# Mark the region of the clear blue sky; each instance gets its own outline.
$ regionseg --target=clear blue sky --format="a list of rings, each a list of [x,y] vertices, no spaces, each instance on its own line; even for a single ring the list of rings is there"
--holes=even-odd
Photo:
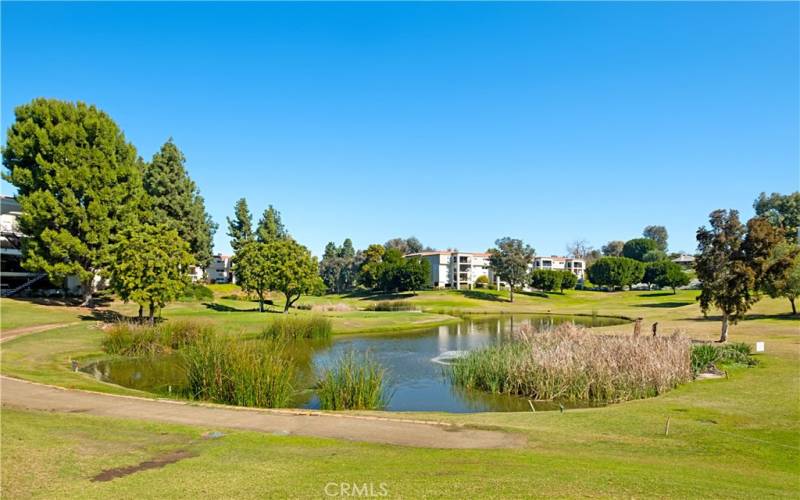
[[[2,2],[2,127],[10,126],[15,106],[41,96],[94,103],[112,116],[147,160],[170,135],[186,154],[188,168],[220,228],[215,239],[216,251],[229,252],[225,221],[238,197],[246,197],[257,216],[270,202],[279,209],[290,232],[319,255],[327,241],[351,237],[358,248],[397,236],[415,235],[426,245],[483,251],[502,235],[523,238],[542,254],[563,253],[566,242],[583,237],[597,247],[609,240],[635,238],[646,224],[663,224],[669,229],[672,250],[694,250],[694,232],[715,208],[738,208],[747,216],[759,191],[797,191],[800,168],[798,4],[582,3],[516,4],[317,4],[111,3],[15,4]]]

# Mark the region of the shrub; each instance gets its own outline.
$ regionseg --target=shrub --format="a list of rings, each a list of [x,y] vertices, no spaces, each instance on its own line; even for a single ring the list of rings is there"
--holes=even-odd
[[[287,355],[283,345],[275,341],[262,341],[240,342],[227,337],[211,336],[203,339],[183,352],[183,361],[187,376],[187,389],[191,398],[241,406],[274,408],[286,406],[289,402],[293,392],[291,383],[293,375],[293,364]]]
[[[332,326],[330,319],[318,315],[310,316],[297,316],[283,315],[276,318],[263,329],[260,336],[265,339],[326,339],[331,336]]]
[[[752,349],[748,344],[744,343],[718,344],[711,344],[705,343],[693,346],[691,354],[691,363],[692,371],[695,376],[719,365],[739,365],[752,366],[758,363],[752,356]]]
[[[367,354],[360,356],[352,351],[347,351],[338,361],[335,366],[324,371],[319,380],[317,390],[321,408],[329,410],[363,410],[380,409],[386,405],[384,383],[387,371]]]
[[[213,300],[214,296],[213,291],[206,286],[196,283],[190,283],[185,289],[180,298],[181,301],[202,301]]]
[[[454,384],[471,389],[477,389],[496,393],[517,395],[540,400],[579,400],[613,402],[655,396],[691,379],[690,342],[682,337],[646,337],[593,335],[572,324],[563,324],[535,334],[523,329],[515,341],[474,351],[455,362],[450,375]]]
[[[530,283],[533,288],[545,291],[552,291],[560,288],[562,279],[562,274],[558,271],[546,269],[538,269],[531,272],[530,279]]]
[[[110,354],[135,357],[142,356],[165,354],[194,344],[206,337],[214,335],[213,328],[210,324],[194,321],[180,320],[166,322],[155,325],[145,325],[128,322],[121,322],[111,325],[106,331],[102,344],[105,351]]]
[[[488,288],[489,284],[489,280],[487,275],[481,275],[476,279],[474,284],[476,288]]]
[[[610,288],[629,286],[640,281],[644,275],[644,266],[641,262],[625,257],[602,257],[593,263],[587,270],[591,282],[598,285],[612,287]]]
[[[369,304],[365,308],[365,310],[370,311],[386,312],[395,311],[416,311],[418,310],[417,306],[409,302],[401,300],[390,300],[388,301],[381,301]]]
[[[642,261],[647,253],[658,249],[658,245],[656,241],[648,238],[638,238],[627,241],[623,246],[622,255],[627,258]]]
[[[557,271],[561,274],[560,292],[566,289],[574,289],[578,283],[578,278],[572,271],[566,270]]]

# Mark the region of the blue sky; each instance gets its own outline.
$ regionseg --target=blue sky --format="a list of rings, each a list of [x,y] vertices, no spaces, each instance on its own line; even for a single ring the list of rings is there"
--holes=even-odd
[[[669,229],[672,250],[694,250],[694,232],[715,208],[737,208],[747,216],[759,191],[797,191],[800,180],[799,4],[679,3],[416,4],[114,3],[15,4],[2,2],[2,128],[11,125],[14,107],[38,96],[90,102],[110,113],[147,160],[170,135],[186,154],[188,168],[219,227],[214,249],[229,252],[225,221],[238,197],[246,197],[256,215],[271,203],[279,209],[290,232],[319,255],[327,241],[351,237],[358,248],[397,236],[415,235],[428,246],[483,251],[505,235],[525,239],[541,254],[562,254],[566,243],[583,237],[597,247],[609,240],[635,238],[646,224],[663,224]]]

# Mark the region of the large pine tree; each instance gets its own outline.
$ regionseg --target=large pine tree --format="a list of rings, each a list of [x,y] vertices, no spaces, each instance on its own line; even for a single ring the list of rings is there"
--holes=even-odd
[[[281,239],[285,239],[289,236],[282,222],[280,212],[271,205],[269,205],[259,221],[257,232],[258,241],[263,242],[268,242]]]
[[[9,171],[3,177],[17,188],[17,197],[23,212],[19,220],[20,230],[28,236],[23,241],[23,264],[27,269],[45,272],[53,283],[63,283],[68,276],[77,276],[82,284],[85,304],[90,305],[96,278],[108,265],[111,258],[110,249],[121,229],[136,224],[143,196],[141,170],[136,151],[112,119],[94,106],[51,99],[38,98],[15,109],[15,121],[8,130],[6,145],[3,149],[3,164]]]
[[[250,212],[245,198],[240,198],[235,205],[235,214],[234,219],[227,218],[228,228],[228,234],[231,238],[231,246],[236,253],[247,242],[255,240],[252,227],[252,216]]]
[[[196,265],[206,267],[211,263],[213,247],[213,236],[217,227],[205,210],[204,202],[194,181],[189,177],[185,167],[185,157],[170,138],[153,157],[151,162],[146,166],[144,176],[144,187],[149,197],[152,213],[152,223],[158,224],[165,223],[177,230],[180,237],[188,243]]]

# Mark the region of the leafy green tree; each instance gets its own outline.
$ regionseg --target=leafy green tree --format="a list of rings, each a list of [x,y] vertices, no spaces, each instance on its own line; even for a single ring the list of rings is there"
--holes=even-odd
[[[644,281],[650,284],[654,284],[659,287],[670,287],[675,295],[677,289],[675,288],[688,285],[690,281],[689,277],[683,270],[680,265],[668,260],[663,260],[650,263],[646,266]]]
[[[792,265],[784,275],[775,279],[768,280],[764,285],[765,291],[773,298],[778,298],[782,297],[788,299],[791,305],[793,315],[797,315],[797,310],[795,302],[800,293],[800,255],[797,251],[797,246],[791,243],[786,242],[776,247],[772,259],[774,261],[781,261],[794,255]]]
[[[194,263],[189,244],[180,238],[177,230],[164,224],[156,226],[146,224],[127,229],[121,234],[121,238],[113,247],[114,258],[110,270],[110,286],[125,302],[132,301],[139,304],[139,318],[142,319],[144,305],[149,307],[149,322],[154,323],[154,313],[156,308],[163,308],[167,303],[176,299],[181,295],[189,283],[188,268]]]
[[[388,248],[383,255],[381,263],[378,267],[377,276],[377,287],[386,292],[399,291],[401,287],[402,275],[402,268],[404,263],[403,254],[401,250],[397,248]]]
[[[668,259],[667,258],[667,254],[663,251],[659,249],[649,251],[643,255],[641,260],[644,262],[656,262]]]
[[[800,241],[800,190],[786,195],[782,195],[778,193],[773,193],[769,196],[762,192],[755,201],[753,206],[757,215],[764,217],[773,225],[783,229],[787,240],[796,244]]]
[[[258,241],[263,242],[268,242],[281,239],[287,239],[289,235],[285,228],[281,218],[281,213],[270,204],[262,215],[261,219],[259,220],[258,227],[256,232]]]
[[[776,282],[787,273],[791,266],[791,259],[785,258],[777,262],[772,260],[777,247],[785,241],[780,230],[761,217],[751,218],[746,227],[741,223],[737,211],[716,210],[709,215],[710,228],[702,227],[697,231],[698,255],[695,260],[695,270],[701,283],[700,306],[705,314],[713,305],[722,312],[721,342],[727,341],[730,322],[734,324],[759,300],[758,290],[772,282]]]
[[[284,313],[288,312],[289,308],[304,294],[315,293],[323,287],[318,272],[318,265],[316,260],[308,249],[290,238],[273,239],[266,244],[266,252],[269,289],[283,293],[285,297]]]
[[[656,225],[649,225],[644,228],[643,233],[643,237],[655,241],[658,249],[662,252],[666,252],[668,247],[668,234],[667,230],[664,226]]]
[[[38,98],[15,109],[15,121],[8,130],[5,146],[2,151],[4,165],[9,172],[2,177],[17,188],[17,197],[22,209],[19,226],[24,235],[22,265],[28,270],[45,272],[53,283],[63,283],[68,276],[76,275],[81,283],[85,305],[91,305],[97,277],[111,262],[111,248],[121,230],[137,223],[144,194],[142,187],[141,167],[134,147],[127,142],[122,132],[109,116],[92,105]]]
[[[630,286],[641,281],[644,275],[644,264],[636,260],[625,257],[603,257],[596,261],[587,269],[590,281],[595,284],[609,287],[612,289]]]
[[[319,264],[319,273],[325,285],[329,291],[336,293],[342,293],[351,290],[355,287],[356,276],[359,268],[361,258],[356,253],[353,247],[351,239],[346,239],[343,243],[342,247],[338,247],[334,242],[330,242],[326,245],[323,257]]]
[[[271,281],[271,269],[269,265],[269,249],[266,243],[251,241],[242,243],[233,258],[233,269],[237,283],[246,292],[255,293],[259,300],[259,311],[264,312],[264,305]]]
[[[578,277],[572,272],[567,270],[556,271],[561,274],[561,279],[559,288],[562,293],[566,289],[574,289],[577,285],[578,281]]]
[[[563,277],[560,271],[545,269],[538,269],[530,272],[530,284],[533,288],[545,291],[552,291],[560,288]]]
[[[149,197],[149,206],[154,222],[160,224],[166,223],[177,230],[180,237],[189,244],[196,264],[204,268],[211,264],[213,249],[213,236],[218,228],[206,211],[204,202],[195,183],[189,177],[185,167],[185,158],[183,154],[170,138],[153,157],[150,163],[146,165],[143,178],[144,187]]]
[[[235,253],[246,243],[254,240],[252,224],[252,216],[250,212],[245,198],[241,198],[236,202],[234,219],[227,218],[228,228],[228,234],[231,238],[231,246]]]
[[[405,258],[400,270],[399,291],[412,291],[415,295],[417,291],[429,285],[431,273],[430,264],[428,260],[417,257]]]
[[[351,238],[346,238],[343,243],[342,247],[338,250],[338,256],[346,259],[351,258],[355,258],[356,254]]]
[[[422,251],[424,247],[420,241],[414,236],[407,238],[394,238],[387,241],[384,246],[387,250],[393,248],[399,250],[403,256],[412,253],[418,253]]]
[[[617,257],[622,256],[623,249],[625,242],[618,240],[609,241],[609,242],[601,248],[603,256],[613,256]]]
[[[386,250],[384,246],[379,244],[372,244],[364,251],[363,260],[359,269],[357,280],[363,286],[371,289],[376,287],[378,283],[380,268]]]
[[[513,302],[514,298],[514,288],[522,284],[527,279],[529,266],[533,260],[534,254],[534,249],[530,246],[524,243],[519,239],[513,239],[509,237],[505,237],[495,241],[496,248],[490,249],[490,267],[495,275],[510,285],[510,301]]]
[[[633,239],[626,242],[623,248],[623,256],[632,259],[639,261],[643,261],[645,254],[652,251],[658,250],[658,246],[655,240],[647,238],[636,238],[638,239]]]

